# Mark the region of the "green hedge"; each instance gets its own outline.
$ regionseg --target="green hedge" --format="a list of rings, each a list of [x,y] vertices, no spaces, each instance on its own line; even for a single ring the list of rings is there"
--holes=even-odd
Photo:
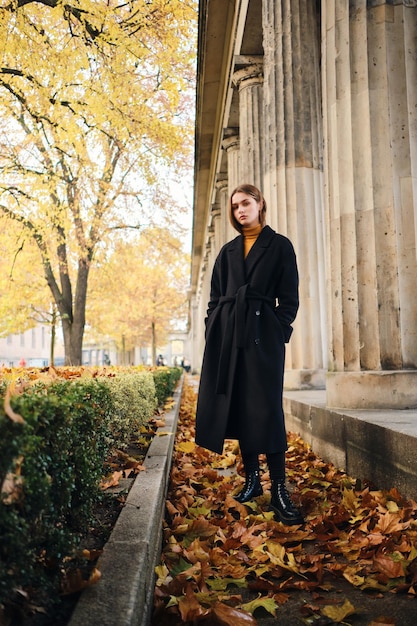
[[[38,589],[46,596],[57,597],[62,573],[69,556],[73,555],[90,522],[94,505],[103,496],[98,483],[106,472],[106,463],[112,449],[123,446],[135,432],[152,417],[157,406],[162,404],[172,393],[181,375],[180,368],[157,368],[153,370],[115,369],[102,376],[81,377],[71,380],[60,379],[52,381],[32,383],[23,393],[12,397],[12,408],[26,420],[24,424],[12,422],[0,409],[0,604],[11,597],[16,589]],[[6,387],[0,382],[0,396]]]
[[[153,370],[153,374],[155,385],[155,389],[157,400],[159,405],[162,405],[166,399],[172,395],[179,380],[182,374],[182,369],[178,367],[168,367],[162,366]]]
[[[3,415],[0,419],[0,472],[2,488],[2,497],[0,505],[0,601],[4,600],[14,588],[41,588],[45,594],[58,584],[59,571],[65,557],[71,554],[88,525],[91,515],[93,503],[100,497],[99,483],[112,440],[110,427],[113,405],[109,387],[102,381],[92,380],[80,382],[58,382],[48,386],[37,383],[30,391],[13,398],[13,409],[24,417],[25,424],[16,424]]]
[[[115,377],[105,377],[105,383],[108,387],[112,397],[113,407],[111,427],[115,447],[123,447],[127,442],[132,434],[139,431],[141,426],[149,421],[153,415],[158,402],[156,392],[153,374],[149,371],[123,371],[119,374],[116,369]]]

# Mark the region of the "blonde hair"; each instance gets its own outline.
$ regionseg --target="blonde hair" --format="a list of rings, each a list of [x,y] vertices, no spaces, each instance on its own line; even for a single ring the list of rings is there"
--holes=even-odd
[[[232,206],[232,199],[235,194],[239,192],[250,196],[254,198],[256,202],[260,204],[259,222],[263,228],[266,222],[266,211],[267,207],[265,199],[261,191],[256,187],[250,184],[241,184],[233,190],[229,197],[228,206],[229,218],[232,225],[239,233],[242,233],[242,227],[235,218]]]

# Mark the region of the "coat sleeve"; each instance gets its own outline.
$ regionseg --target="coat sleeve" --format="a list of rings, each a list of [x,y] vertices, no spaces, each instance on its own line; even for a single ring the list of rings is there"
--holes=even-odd
[[[220,253],[215,262],[213,269],[211,280],[210,299],[208,305],[207,312],[205,320],[205,324],[206,328],[210,317],[216,308],[218,304],[219,299],[221,295],[220,288],[220,273],[219,269],[220,261]]]
[[[299,306],[299,277],[295,252],[292,243],[286,238],[283,248],[280,276],[277,288],[277,296],[278,305],[276,309],[276,315],[284,330],[285,341],[288,342],[292,332],[291,324],[296,317]]]

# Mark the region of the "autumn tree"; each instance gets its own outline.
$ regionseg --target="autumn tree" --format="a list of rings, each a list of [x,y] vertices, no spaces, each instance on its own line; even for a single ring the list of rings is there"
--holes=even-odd
[[[51,294],[39,269],[39,257],[35,243],[26,237],[24,230],[15,222],[8,223],[4,220],[0,220],[0,256],[1,262],[0,281],[0,336],[23,332],[40,323],[46,323],[51,313]]]
[[[93,268],[91,279],[92,287],[88,305],[89,330],[97,339],[101,338],[111,339],[120,348],[124,342],[126,348],[130,349],[137,345],[151,346],[152,358],[155,364],[157,346],[165,344],[169,332],[186,325],[188,308],[187,299],[187,291],[189,287],[189,275],[190,259],[183,249],[181,241],[165,228],[155,227],[146,229],[138,236],[126,243],[119,241],[107,259]]]
[[[185,166],[189,168],[192,144],[190,96],[194,73],[195,0],[102,0],[76,0],[64,3],[59,0],[13,0],[0,11],[1,66],[0,71],[0,213],[2,218],[19,224],[28,238],[35,242],[45,278],[59,313],[63,332],[67,364],[81,364],[89,274],[98,250],[105,249],[114,232],[153,223],[156,206],[172,210],[172,201],[167,205],[168,190],[158,173],[163,166],[180,174]]]

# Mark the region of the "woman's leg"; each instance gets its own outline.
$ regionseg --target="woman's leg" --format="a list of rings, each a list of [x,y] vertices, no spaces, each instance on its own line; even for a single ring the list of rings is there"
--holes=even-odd
[[[271,502],[270,506],[278,520],[287,525],[294,525],[304,523],[303,515],[294,505],[285,486],[285,452],[281,453],[266,454],[271,480]]]
[[[242,460],[244,467],[246,479],[244,487],[235,497],[238,502],[243,503],[261,495],[262,495],[263,491],[260,479],[259,456],[255,453],[249,453],[242,451]]]

